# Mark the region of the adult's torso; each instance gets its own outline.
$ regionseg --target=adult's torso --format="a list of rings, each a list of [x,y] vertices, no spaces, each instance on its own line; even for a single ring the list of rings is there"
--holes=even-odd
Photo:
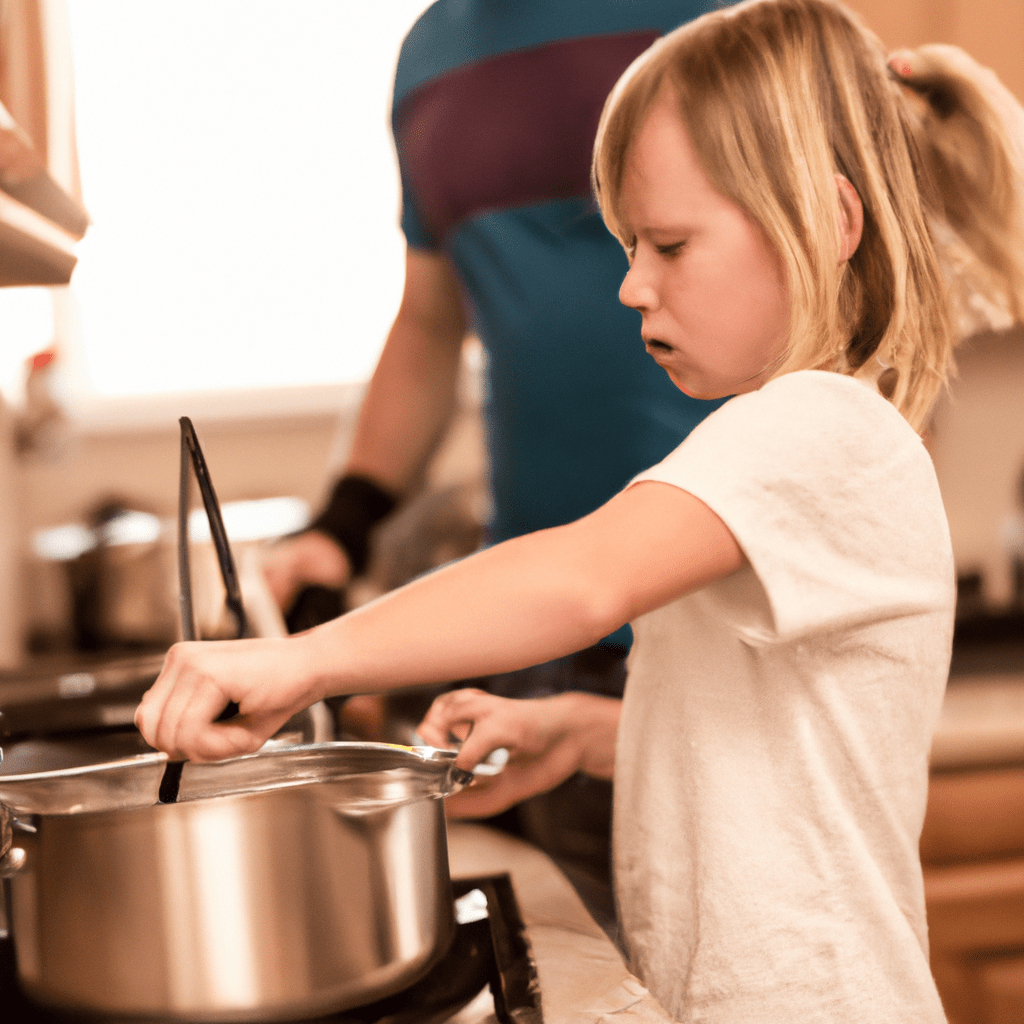
[[[393,122],[403,182],[403,228],[410,246],[444,252],[458,269],[475,329],[487,350],[486,411],[494,509],[491,536],[497,540],[577,519],[608,499],[641,469],[663,458],[717,403],[696,402],[679,393],[642,349],[638,314],[619,305],[616,295],[627,265],[619,245],[605,229],[589,192],[591,146],[605,97],[628,64],[661,34],[709,8],[698,0],[654,0],[626,3],[615,0],[441,0],[427,11],[405,40],[396,77]]]

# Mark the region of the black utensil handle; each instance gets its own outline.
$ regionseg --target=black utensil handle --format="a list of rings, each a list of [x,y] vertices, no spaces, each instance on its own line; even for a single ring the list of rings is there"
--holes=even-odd
[[[171,804],[177,801],[184,764],[184,761],[168,761],[162,774],[158,794],[158,801],[162,804]]]
[[[182,426],[180,457],[179,492],[177,530],[177,554],[182,635],[184,640],[191,641],[196,639],[190,570],[190,558],[188,529],[192,459],[184,427]],[[185,761],[168,761],[162,774],[158,794],[158,801],[162,804],[176,803]]]
[[[183,416],[179,421],[181,427],[183,450],[187,446],[209,523],[212,538],[225,588],[227,605],[236,619],[238,637],[244,635],[246,628],[246,617],[241,595],[241,590],[219,504],[195,429],[189,417]]]
[[[190,569],[188,524],[190,507],[191,470],[195,472],[210,528],[226,593],[226,603],[236,619],[238,637],[244,636],[246,621],[240,587],[218,502],[193,424],[188,417],[180,417],[181,434],[178,521],[178,553],[179,585],[183,636],[184,640],[196,640]],[[158,801],[165,804],[176,803],[185,761],[168,761],[163,772],[158,792]],[[240,711],[237,703],[230,701],[216,720],[221,721],[234,717]]]
[[[179,582],[179,597],[183,640],[190,641],[196,639],[196,632],[192,596],[188,526],[190,502],[191,467],[192,461],[184,430],[181,441],[177,535],[177,555]]]

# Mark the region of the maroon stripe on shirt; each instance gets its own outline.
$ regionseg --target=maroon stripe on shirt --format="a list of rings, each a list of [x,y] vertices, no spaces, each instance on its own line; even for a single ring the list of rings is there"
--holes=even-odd
[[[656,31],[643,31],[556,41],[533,49],[512,52],[457,68],[415,90],[400,103],[394,120],[406,189],[410,189],[426,226],[440,243],[456,223],[484,211],[589,194],[592,146],[604,100],[629,63],[660,36]]]

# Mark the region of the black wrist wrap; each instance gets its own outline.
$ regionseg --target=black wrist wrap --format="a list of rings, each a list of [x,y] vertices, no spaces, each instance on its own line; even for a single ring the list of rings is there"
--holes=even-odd
[[[345,475],[337,482],[325,507],[310,525],[311,529],[319,530],[336,540],[346,552],[355,576],[363,574],[369,559],[369,537],[374,526],[395,508],[398,500],[369,478],[356,475]]]

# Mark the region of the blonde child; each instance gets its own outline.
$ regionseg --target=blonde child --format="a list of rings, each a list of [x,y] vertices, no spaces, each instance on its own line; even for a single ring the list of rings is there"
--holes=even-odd
[[[622,929],[632,967],[674,1019],[713,1022],[939,1022],[945,1019],[930,973],[918,841],[925,805],[929,746],[948,671],[955,598],[949,535],[932,466],[918,435],[951,370],[957,323],[1021,320],[1024,287],[1018,253],[1024,252],[1015,143],[1021,111],[997,81],[960,51],[936,46],[886,57],[874,36],[831,0],[758,0],[703,17],[656,43],[624,76],[607,102],[595,147],[594,182],[602,213],[631,260],[619,297],[642,314],[642,342],[681,390],[696,397],[734,396],[676,450],[589,517],[483,551],[306,634],[284,640],[177,645],[136,717],[148,741],[174,755],[210,760],[254,750],[298,709],[324,696],[499,673],[569,654],[631,621],[636,638],[623,702],[582,693],[518,702],[460,689],[437,700],[420,729],[429,742],[463,737],[459,763],[470,768],[497,746],[512,752],[506,771],[452,799],[453,813],[490,814],[581,771],[615,779],[615,874]],[[229,699],[240,703],[239,719],[213,722]]]

